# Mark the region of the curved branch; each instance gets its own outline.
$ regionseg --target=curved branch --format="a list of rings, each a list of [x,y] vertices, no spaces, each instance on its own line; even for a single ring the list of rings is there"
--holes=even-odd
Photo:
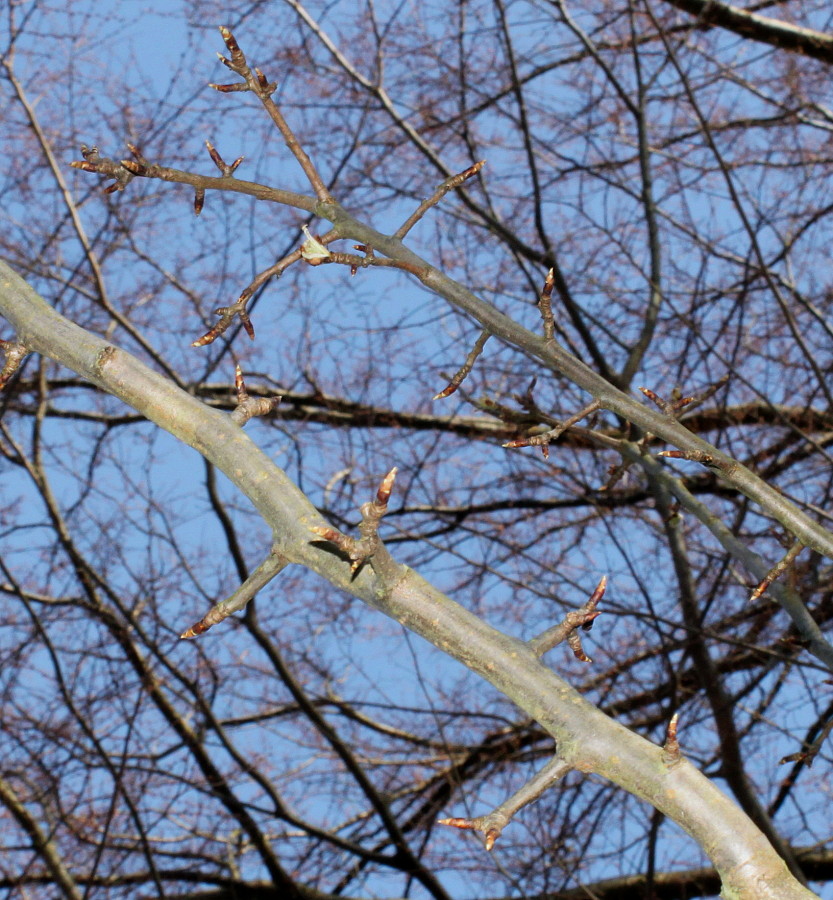
[[[348,561],[311,538],[311,526],[328,527],[311,503],[229,417],[205,406],[129,355],[60,316],[6,265],[0,262],[0,309],[26,345],[70,368],[121,399],[218,466],[253,503],[272,529],[281,555],[324,576],[334,587],[352,594],[430,642],[493,685],[537,721],[556,739],[560,757],[574,770],[597,773],[642,798],[679,824],[709,855],[722,880],[727,896],[761,899],[764,884],[770,897],[785,900],[811,900],[815,895],[796,882],[761,832],[718,788],[684,758],[666,767],[660,748],[607,717],[540,661],[527,644],[497,631],[429,584],[408,567],[395,563],[381,546],[367,565],[355,573]],[[505,331],[501,316],[494,312],[489,316]],[[429,272],[425,283],[436,282],[436,276]]]

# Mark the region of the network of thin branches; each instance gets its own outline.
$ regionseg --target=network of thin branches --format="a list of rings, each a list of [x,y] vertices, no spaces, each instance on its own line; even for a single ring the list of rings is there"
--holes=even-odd
[[[227,24],[323,179],[321,191],[384,233],[393,233],[431,196],[404,241],[514,322],[551,338],[606,379],[741,462],[823,528],[833,528],[833,308],[829,237],[833,216],[833,112],[824,37],[833,15],[824,1],[755,3],[738,25],[721,4],[626,0],[466,0],[422,3],[150,2],[139,19],[124,4],[8,2],[0,35],[1,256],[71,320],[127,349],[205,403],[228,412],[276,395],[245,427],[340,532],[354,533],[385,472],[399,468],[380,531],[390,552],[505,633],[527,640],[560,622],[607,576],[607,591],[582,649],[552,648],[545,660],[605,713],[660,745],[676,712],[682,753],[729,792],[801,877],[823,891],[833,878],[831,650],[803,629],[796,605],[826,632],[833,618],[833,566],[696,453],[656,458],[669,445],[599,404],[578,384],[488,331],[398,267],[377,265],[371,248],[326,241],[327,223],[264,193],[170,176],[170,170],[311,195],[304,173],[255,93],[208,88],[240,81],[214,58]],[[193,642],[179,636],[243,583],[269,550],[269,528],[213,467],[88,382],[32,353],[22,359],[7,331],[0,411],[0,891],[6,898],[277,897],[275,871],[290,872],[303,897],[606,898],[711,896],[720,886],[701,849],[663,816],[608,782],[572,772],[515,816],[487,853],[480,838],[437,826],[437,819],[488,814],[553,756],[552,736],[489,686],[404,630],[299,568],[288,567],[244,608]]]

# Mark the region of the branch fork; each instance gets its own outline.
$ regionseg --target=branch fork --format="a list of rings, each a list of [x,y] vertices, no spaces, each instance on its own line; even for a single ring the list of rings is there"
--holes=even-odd
[[[280,396],[270,397],[252,397],[248,394],[240,365],[235,364],[235,385],[237,401],[237,405],[230,415],[232,420],[241,427],[252,417],[267,415],[276,409],[281,400]]]
[[[586,603],[578,609],[568,613],[561,623],[546,630],[528,642],[529,647],[539,657],[560,643],[566,641],[572,650],[577,659],[583,662],[592,662],[591,658],[584,652],[577,629],[590,630],[593,622],[601,613],[597,610],[597,606],[605,594],[607,583],[607,576],[602,576],[595,589]]]
[[[594,400],[580,411],[562,422],[549,431],[523,438],[510,441],[502,445],[505,448],[516,448],[530,446],[540,446],[545,459],[549,457],[549,444],[560,437],[567,430],[602,407],[602,403],[598,400]]]
[[[244,293],[234,304],[226,307],[219,307],[214,310],[214,314],[220,316],[220,321],[199,338],[192,342],[190,346],[195,347],[205,346],[211,343],[224,333],[231,325],[236,317],[238,318],[250,339],[254,340],[255,334],[254,327],[246,309],[246,305],[250,296]]]
[[[145,168],[141,163],[130,160],[117,161],[100,156],[98,147],[82,144],[80,148],[83,160],[70,162],[70,167],[115,179],[113,183],[104,188],[104,193],[111,193],[124,190],[137,174],[144,174]],[[127,146],[135,156],[142,158],[137,148],[131,144]]]
[[[358,527],[361,537],[357,539],[343,534],[335,529],[326,527],[312,526],[309,530],[324,540],[335,545],[339,550],[351,560],[351,571],[356,572],[364,562],[370,560],[381,546],[381,541],[378,535],[378,529],[380,521],[387,511],[388,503],[398,469],[394,467],[387,474],[381,482],[374,500],[363,504],[360,508],[362,519]]]
[[[218,52],[218,57],[225,66],[243,79],[243,83],[239,85],[225,85],[211,84],[210,86],[222,93],[249,90],[257,96],[283,137],[287,146],[295,157],[308,179],[319,201],[330,202],[333,198],[310,159],[297,139],[272,98],[276,85],[270,82],[259,68],[252,71],[247,62],[246,58],[229,28],[220,25],[219,30],[231,58],[228,59]]]
[[[684,397],[678,387],[673,389],[671,400],[666,400],[649,388],[640,386],[639,390],[649,399],[666,415],[678,421],[681,412],[685,409],[689,411],[693,408],[699,406],[714,395],[719,390],[727,384],[730,376],[726,374],[698,394]]]
[[[223,177],[232,177],[235,171],[244,159],[243,155],[237,158],[230,164],[227,164],[210,141],[206,140],[205,144],[211,158],[221,173]]]

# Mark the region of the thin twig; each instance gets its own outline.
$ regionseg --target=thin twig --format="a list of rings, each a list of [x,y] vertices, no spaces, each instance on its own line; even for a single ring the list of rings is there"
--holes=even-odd
[[[593,622],[600,614],[596,607],[604,595],[607,583],[607,576],[602,576],[586,604],[578,609],[568,613],[561,623],[546,630],[528,642],[530,649],[539,657],[560,643],[567,641],[577,658],[585,663],[593,661],[584,653],[579,636],[575,630],[580,627],[585,630],[589,630]]]
[[[759,600],[773,582],[781,576],[791,565],[805,546],[799,542],[795,542],[781,560],[766,574],[753,591],[749,598],[750,603]]]
[[[510,441],[501,445],[505,448],[517,448],[529,446],[541,446],[544,459],[549,457],[549,443],[556,440],[568,429],[600,408],[602,404],[599,400],[594,400],[580,411],[562,422],[551,430],[544,433]]]
[[[541,315],[543,323],[544,337],[546,341],[550,341],[554,339],[554,320],[552,309],[551,299],[555,281],[554,269],[550,268],[548,272],[538,301],[538,305]]]
[[[289,563],[273,548],[269,555],[249,576],[239,588],[230,596],[217,604],[198,622],[180,635],[180,639],[188,639],[197,637],[235,612],[244,608],[254,596]]]
[[[463,365],[452,377],[448,385],[431,399],[437,400],[446,398],[452,394],[458,389],[472,369],[475,362],[482,352],[488,339],[491,335],[490,331],[484,329],[479,336],[476,341],[473,348],[467,356]]]
[[[257,96],[283,137],[286,144],[302,168],[319,201],[331,202],[333,198],[311,160],[301,145],[272,98],[271,94],[275,89],[275,85],[269,83],[258,68],[253,72],[247,63],[245,57],[231,31],[226,26],[219,26],[220,33],[231,55],[231,61],[218,54],[222,63],[243,78],[249,90]],[[228,88],[216,85],[212,85],[217,91],[226,92]]]
[[[473,818],[446,818],[438,820],[438,824],[449,826],[462,830],[473,830],[481,832],[485,838],[484,844],[487,851],[491,851],[502,831],[518,811],[538,798],[567,774],[571,767],[559,757],[554,757],[528,782],[519,790],[489,814]]]
[[[459,173],[448,178],[440,184],[431,196],[423,201],[417,209],[400,227],[393,236],[401,241],[431,207],[435,206],[448,192],[458,187],[481,170],[485,164],[485,160],[481,160]]]

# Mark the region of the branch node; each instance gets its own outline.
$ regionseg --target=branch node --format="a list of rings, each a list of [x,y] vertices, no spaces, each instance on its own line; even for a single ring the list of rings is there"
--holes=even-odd
[[[568,429],[600,408],[602,404],[600,400],[594,400],[580,411],[562,422],[554,428],[544,433],[510,441],[502,445],[505,448],[517,448],[531,446],[541,446],[542,454],[545,459],[549,457],[549,444],[560,437]]]
[[[123,190],[137,174],[146,174],[148,163],[141,157],[138,162],[133,160],[127,160],[119,162],[108,158],[101,157],[96,146],[89,147],[82,143],[80,150],[83,157],[83,161],[70,161],[70,167],[115,179],[113,183],[104,188],[104,193],[110,193]],[[136,148],[128,144],[129,149],[136,155],[141,156]]]
[[[676,387],[672,392],[672,401],[667,401],[661,397],[652,390],[646,387],[640,387],[639,390],[654,403],[663,413],[671,418],[676,419],[681,410],[696,401],[698,398],[694,396],[682,396],[682,393]]]
[[[263,73],[259,68],[255,68],[255,72],[262,97],[268,97],[277,90],[277,82],[268,82],[268,81]]]
[[[251,295],[244,293],[235,303],[227,307],[220,307],[214,310],[214,314],[220,316],[220,321],[199,338],[192,342],[190,346],[195,347],[205,346],[211,343],[228,329],[237,316],[249,338],[253,340],[255,335],[254,328],[244,306]]]
[[[472,830],[480,832],[484,835],[484,846],[487,851],[491,851],[497,839],[509,820],[495,821],[500,818],[493,813],[486,816],[471,818],[445,818],[436,820],[438,824],[452,827],[462,830]]]
[[[357,539],[344,534],[330,527],[312,526],[309,530],[324,540],[335,545],[351,562],[351,571],[355,573],[360,567],[376,553],[381,544],[378,534],[379,522],[387,511],[388,503],[398,469],[394,466],[382,480],[374,500],[364,503],[360,508],[362,519],[358,526],[361,537]]]
[[[210,141],[206,140],[205,143],[211,158],[221,173],[223,177],[231,177],[244,158],[243,156],[238,157],[233,163],[229,164],[226,163]]]
[[[491,850],[502,831],[518,811],[538,798],[561,779],[570,769],[568,764],[556,755],[519,790],[488,815],[472,818],[448,818],[437,820],[440,824],[464,830],[473,830],[481,832],[485,838],[485,847],[487,851]]]
[[[597,606],[604,596],[607,584],[607,575],[601,577],[595,589],[584,605],[578,609],[567,613],[561,623],[546,630],[527,642],[533,653],[539,657],[560,643],[566,641],[572,650],[577,659],[583,662],[592,662],[591,658],[585,654],[577,629],[588,631],[592,628],[592,623],[601,613],[597,610]]]
[[[241,367],[236,363],[235,368],[235,388],[237,400],[237,405],[230,415],[232,420],[241,427],[253,417],[267,415],[275,410],[281,401],[281,397],[279,396],[269,398],[265,397],[250,397],[246,389]]]

